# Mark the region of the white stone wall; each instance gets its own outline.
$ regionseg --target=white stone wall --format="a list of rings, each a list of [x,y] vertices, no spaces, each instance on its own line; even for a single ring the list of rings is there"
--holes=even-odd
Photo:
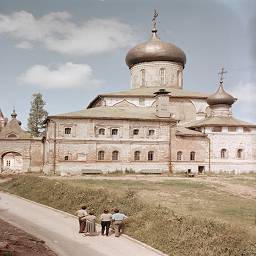
[[[183,88],[183,66],[179,64],[173,62],[163,61],[155,61],[153,62],[148,62],[140,63],[135,65],[130,69],[131,75],[131,87],[134,88],[145,87],[149,87],[162,86],[160,87],[169,86],[179,88]],[[161,83],[160,69],[163,68],[165,71],[164,81]],[[145,70],[145,81],[143,84],[142,71],[143,70]]]
[[[205,130],[211,141],[211,172],[231,172],[240,173],[256,171],[256,132],[255,128],[252,128],[250,133],[248,132],[243,132],[243,127],[238,127],[236,132],[228,131],[228,127],[223,127],[221,132],[212,132],[212,126]],[[227,154],[226,158],[221,158],[221,149],[227,149]],[[238,149],[242,149],[242,156],[240,159],[237,157],[237,153]]]

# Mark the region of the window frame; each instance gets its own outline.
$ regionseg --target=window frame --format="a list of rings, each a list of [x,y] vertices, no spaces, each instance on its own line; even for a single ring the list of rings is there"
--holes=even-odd
[[[112,161],[118,161],[119,159],[119,151],[118,150],[114,150],[112,153]]]
[[[71,127],[65,127],[64,130],[64,134],[66,135],[70,135],[72,131]]]
[[[196,157],[196,152],[195,151],[191,151],[190,154],[190,161],[195,161]]]
[[[118,128],[112,128],[111,131],[111,135],[113,136],[117,136],[118,134]],[[116,134],[113,132],[116,131]]]
[[[154,161],[154,151],[148,151],[148,159],[147,157],[148,161]]]
[[[183,152],[182,151],[178,151],[177,154],[177,161],[182,161]]]
[[[104,161],[105,159],[105,151],[104,150],[100,150],[99,152],[98,150],[97,159],[99,161]]]
[[[103,128],[99,128],[98,133],[98,135],[105,135],[105,130],[107,129]],[[102,133],[102,131],[103,131],[103,132]]]
[[[134,161],[140,161],[141,153],[141,151],[137,150],[135,151],[134,152]]]

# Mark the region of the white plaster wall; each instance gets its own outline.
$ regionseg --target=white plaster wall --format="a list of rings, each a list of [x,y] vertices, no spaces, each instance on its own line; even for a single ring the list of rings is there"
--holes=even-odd
[[[178,88],[182,88],[183,86],[183,66],[179,64],[171,62],[165,61],[155,61],[153,62],[146,62],[135,65],[130,69],[131,75],[131,86],[132,88],[136,88],[143,87],[142,82],[142,77],[141,70],[145,69],[145,87],[164,86],[169,86]],[[161,84],[160,71],[161,67],[165,69],[165,84]]]

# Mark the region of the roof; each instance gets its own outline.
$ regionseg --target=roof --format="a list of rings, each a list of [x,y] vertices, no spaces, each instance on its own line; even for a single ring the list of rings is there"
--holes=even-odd
[[[8,122],[5,127],[3,127],[0,133],[0,139],[4,139],[8,138],[15,139],[15,138],[22,139],[32,139],[32,135],[29,133],[23,130],[20,126],[17,119],[16,118],[12,118],[11,121]],[[8,137],[9,136],[11,137]]]
[[[87,119],[91,118],[96,119],[114,119],[118,120],[123,119],[147,120],[152,121],[176,121],[175,119],[171,118],[160,118],[155,115],[155,111],[153,109],[149,108],[140,108],[138,112],[138,108],[134,107],[105,107],[100,106],[102,107],[98,107],[67,113],[54,115],[50,116],[47,118],[48,120],[52,118],[60,118],[83,119]]]
[[[180,136],[184,136],[191,137],[197,136],[202,137],[200,136],[205,137],[208,135],[201,133],[202,132],[192,130],[185,127],[179,127],[179,125],[176,129],[176,135]]]
[[[216,116],[214,117],[209,117],[202,120],[195,121],[187,124],[186,127],[197,127],[216,126],[236,126],[236,127],[240,126],[252,127],[256,127],[256,124],[249,123],[235,118],[233,116],[223,117]]]
[[[88,108],[92,108],[94,104],[103,97],[146,97],[151,98],[156,97],[154,93],[160,89],[165,89],[169,91],[170,92],[169,96],[175,98],[193,98],[206,99],[209,95],[207,94],[195,92],[187,91],[182,89],[171,87],[164,87],[162,88],[158,86],[154,87],[143,87],[132,89],[125,91],[115,92],[103,94],[98,95],[88,106]]]

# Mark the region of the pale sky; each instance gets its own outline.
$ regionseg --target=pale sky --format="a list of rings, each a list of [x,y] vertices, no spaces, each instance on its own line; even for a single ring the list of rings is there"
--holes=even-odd
[[[238,99],[233,108],[234,116],[247,121],[256,122],[256,0],[129,0],[36,0],[0,0],[0,51],[1,55],[0,70],[0,106],[5,116],[9,117],[14,105],[20,121],[26,129],[32,93],[41,92],[47,104],[46,108],[50,115],[61,113],[76,111],[85,107],[99,93],[127,90],[130,88],[130,75],[129,70],[125,63],[125,57],[128,50],[136,44],[149,39],[151,28],[151,21],[154,9],[159,12],[158,27],[158,34],[162,40],[171,42],[183,49],[187,57],[187,62],[184,72],[184,90],[212,93],[217,89],[219,79],[217,74],[223,65],[228,72],[225,76],[224,85],[226,90]]]

